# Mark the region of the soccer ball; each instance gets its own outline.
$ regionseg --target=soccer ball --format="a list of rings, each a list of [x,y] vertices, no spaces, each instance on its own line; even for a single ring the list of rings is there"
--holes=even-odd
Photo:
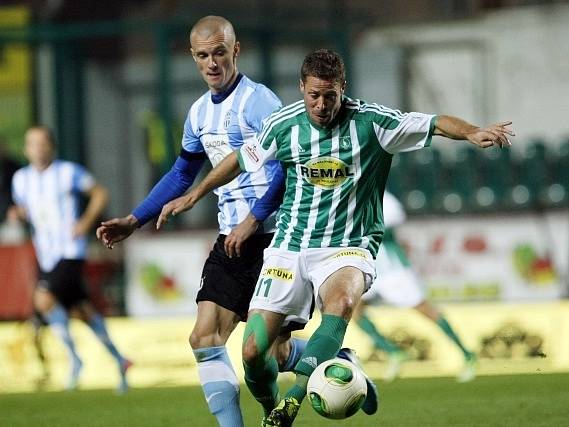
[[[359,367],[344,359],[336,358],[324,362],[318,366],[310,376],[307,387],[307,392],[309,400],[312,406],[317,413],[327,418],[334,419],[341,419],[349,417],[356,413],[362,405],[366,397],[367,391],[366,380]]]

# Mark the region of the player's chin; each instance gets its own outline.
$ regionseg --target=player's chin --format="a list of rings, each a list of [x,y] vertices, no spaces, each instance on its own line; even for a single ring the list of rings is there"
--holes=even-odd
[[[223,80],[221,74],[212,74],[207,76],[207,80],[210,87],[214,89],[219,89],[224,86],[223,85]]]
[[[319,125],[322,126],[326,126],[330,121],[328,116],[313,116],[313,121]]]

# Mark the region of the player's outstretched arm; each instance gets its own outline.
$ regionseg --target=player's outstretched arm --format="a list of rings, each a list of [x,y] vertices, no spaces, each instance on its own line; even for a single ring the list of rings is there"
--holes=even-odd
[[[167,222],[168,218],[188,210],[192,209],[195,204],[204,196],[211,191],[233,180],[240,172],[239,164],[236,151],[230,154],[213,169],[209,173],[198,185],[194,186],[188,194],[177,198],[164,205],[157,221],[156,228],[160,229],[163,224]]]
[[[97,230],[97,238],[106,246],[111,250],[113,245],[127,238],[138,228],[142,226],[151,219],[158,216],[164,204],[183,194],[192,184],[203,164],[206,157],[205,153],[191,153],[182,149],[179,156],[169,172],[166,173],[154,187],[146,197],[133,211],[130,215],[120,218],[115,218],[111,220],[103,222]]]
[[[121,218],[116,218],[102,222],[96,231],[96,236],[107,248],[112,249],[115,243],[117,243],[127,238],[138,228],[139,224],[138,219],[133,215],[132,214]]]
[[[497,145],[501,148],[511,146],[508,136],[515,136],[511,128],[512,121],[499,122],[483,128],[472,125],[461,119],[451,116],[441,115],[437,117],[434,134],[444,136],[448,138],[460,140],[467,140],[475,145],[484,148],[489,147],[493,145]]]

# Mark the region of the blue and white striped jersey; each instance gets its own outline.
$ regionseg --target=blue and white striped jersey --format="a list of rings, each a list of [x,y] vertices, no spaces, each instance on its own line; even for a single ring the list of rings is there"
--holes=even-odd
[[[37,258],[41,269],[45,272],[50,272],[61,259],[85,259],[87,249],[87,238],[83,236],[74,238],[72,234],[73,227],[80,215],[79,197],[81,193],[89,191],[95,184],[94,178],[87,170],[78,164],[66,161],[54,160],[47,169],[40,171],[29,165],[18,170],[13,177],[12,184],[13,198],[16,204],[24,208],[32,228],[32,235]]]
[[[254,140],[261,129],[263,120],[282,106],[277,96],[265,86],[253,81],[242,75],[240,80],[232,92],[220,102],[214,102],[210,90],[201,96],[190,108],[184,127],[184,133],[182,143],[184,150],[192,153],[205,152],[214,167],[231,152],[239,148],[247,141]],[[234,227],[244,220],[257,200],[263,196],[269,186],[276,169],[280,167],[279,162],[270,162],[258,171],[252,173],[244,172],[228,184],[217,189],[215,193],[218,197],[218,220],[221,234],[229,234]],[[261,232],[267,233],[275,231],[275,214],[273,213],[264,222]]]

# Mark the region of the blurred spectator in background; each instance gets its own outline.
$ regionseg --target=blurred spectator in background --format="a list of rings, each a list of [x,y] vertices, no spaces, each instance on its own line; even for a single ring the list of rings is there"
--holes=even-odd
[[[376,349],[384,351],[388,354],[389,362],[384,378],[387,381],[393,381],[399,374],[402,362],[409,358],[407,353],[380,333],[376,326],[365,313],[365,307],[374,303],[383,302],[398,307],[414,309],[437,324],[442,331],[460,350],[464,358],[465,364],[464,368],[457,378],[458,382],[468,382],[475,378],[476,355],[465,347],[461,340],[444,316],[426,300],[423,283],[414,271],[403,249],[396,239],[395,228],[405,222],[406,214],[400,202],[390,193],[386,191],[383,197],[383,216],[386,229],[376,259],[377,278],[369,290],[362,295],[361,301],[354,313],[353,317],[360,328],[371,338]]]
[[[0,244],[5,243],[12,243],[19,242],[23,237],[22,228],[12,221],[2,222],[6,216],[7,210],[13,203],[11,195],[11,183],[13,175],[21,166],[17,161],[10,156],[5,138],[0,135]]]
[[[55,159],[55,142],[50,130],[43,126],[35,126],[26,130],[24,152],[30,164],[14,173],[12,183],[12,193],[15,205],[8,209],[8,218],[26,220],[31,224],[33,241],[40,270],[39,281],[34,296],[34,306],[56,334],[61,338],[70,355],[71,367],[67,388],[76,389],[82,364],[69,331],[69,316],[78,317],[91,327],[97,337],[116,360],[120,375],[119,392],[127,391],[126,372],[132,363],[121,355],[109,337],[103,318],[88,301],[88,296],[82,278],[82,271],[87,249],[87,235],[107,203],[107,190],[96,183],[91,174],[80,165],[70,162]],[[80,213],[78,207],[81,193],[89,198],[84,212]]]

